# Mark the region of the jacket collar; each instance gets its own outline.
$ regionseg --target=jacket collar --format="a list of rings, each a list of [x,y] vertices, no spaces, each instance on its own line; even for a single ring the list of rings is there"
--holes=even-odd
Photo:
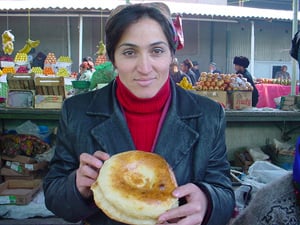
[[[191,127],[187,125],[186,120],[199,119],[202,115],[202,111],[197,107],[193,107],[197,104],[191,94],[181,89],[176,87],[176,84],[172,82],[171,87],[172,95],[171,104],[160,132],[160,134],[156,144],[154,152],[163,156],[174,169],[182,158],[191,149],[198,139],[199,133]],[[113,82],[107,86],[99,90],[97,90],[87,110],[87,115],[100,117],[101,122],[93,128],[91,132],[93,136],[103,149],[111,155],[121,152],[135,149],[135,147],[124,117],[116,98],[115,93],[116,84]]]

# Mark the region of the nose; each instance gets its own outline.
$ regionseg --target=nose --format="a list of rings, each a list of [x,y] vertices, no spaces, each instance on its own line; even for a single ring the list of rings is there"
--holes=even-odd
[[[146,75],[150,73],[151,71],[152,73],[152,65],[151,60],[149,56],[150,55],[145,54],[141,54],[139,57],[138,61],[137,64],[138,62],[137,68],[138,72],[144,75]]]

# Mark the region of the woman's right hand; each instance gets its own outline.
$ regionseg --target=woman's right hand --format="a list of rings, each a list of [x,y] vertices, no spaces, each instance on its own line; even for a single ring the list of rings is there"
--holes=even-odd
[[[76,184],[77,188],[83,197],[87,199],[87,198],[91,197],[92,193],[91,188],[90,190],[91,185],[95,182],[98,176],[98,174],[103,164],[103,161],[108,160],[110,156],[106,153],[101,151],[97,151],[92,155],[91,155],[87,153],[82,153],[80,156],[80,165],[76,172]]]

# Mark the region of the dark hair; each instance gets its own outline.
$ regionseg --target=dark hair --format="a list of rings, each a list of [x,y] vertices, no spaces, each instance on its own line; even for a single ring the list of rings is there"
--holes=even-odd
[[[114,60],[114,55],[116,47],[126,29],[132,24],[135,23],[145,16],[152,19],[159,23],[167,39],[172,55],[175,53],[176,47],[176,33],[173,27],[172,20],[168,18],[164,15],[162,11],[157,8],[149,6],[151,4],[132,4],[134,5],[123,6],[123,8],[118,10],[118,8],[116,9],[116,13],[112,12],[106,23],[105,27],[106,39],[106,48],[109,59],[114,63],[115,59]]]
[[[83,57],[82,62],[86,62],[90,61],[93,62],[93,61],[92,57],[88,56],[84,57],[84,59]]]
[[[243,56],[235,56],[233,62],[233,64],[241,66],[245,68],[247,68],[249,66],[249,62],[250,63],[248,58]]]
[[[183,64],[187,66],[189,69],[193,67],[193,64],[191,60],[189,59],[185,59],[183,62]]]

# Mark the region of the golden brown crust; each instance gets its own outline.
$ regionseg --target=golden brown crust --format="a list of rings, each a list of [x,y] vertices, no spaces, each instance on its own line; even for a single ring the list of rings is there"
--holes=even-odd
[[[104,211],[107,215],[113,219],[130,224],[155,224],[157,219],[160,214],[171,208],[178,206],[178,200],[171,195],[173,191],[177,186],[175,177],[167,162],[160,156],[156,154],[139,151],[127,151],[113,156],[105,162],[99,173],[97,180],[92,186],[95,201],[98,207]]]

